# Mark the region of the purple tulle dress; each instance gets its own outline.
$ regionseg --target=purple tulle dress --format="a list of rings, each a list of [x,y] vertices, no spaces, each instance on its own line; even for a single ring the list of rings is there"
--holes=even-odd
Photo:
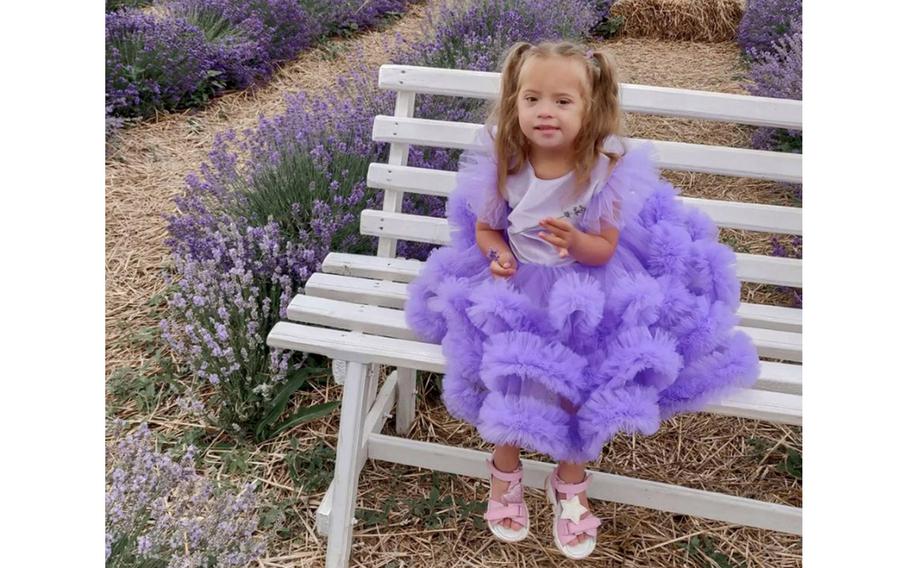
[[[602,221],[620,228],[620,239],[613,257],[603,266],[589,266],[578,262],[557,266],[519,262],[516,273],[508,279],[492,277],[487,256],[476,244],[475,225],[479,219],[508,234],[510,206],[496,191],[496,170],[491,133],[484,129],[477,141],[481,149],[465,151],[460,158],[455,187],[445,207],[452,234],[451,244],[432,251],[419,275],[409,285],[404,317],[420,340],[441,343],[446,362],[442,399],[450,415],[475,425],[481,437],[490,444],[508,444],[548,455],[555,461],[594,462],[617,432],[654,434],[663,420],[677,413],[699,410],[732,390],[752,386],[759,374],[758,354],[748,335],[736,329],[740,290],[731,249],[718,241],[718,229],[706,214],[679,201],[675,187],[659,177],[650,144],[629,149],[592,195],[582,214],[573,221],[579,229],[596,233]]]

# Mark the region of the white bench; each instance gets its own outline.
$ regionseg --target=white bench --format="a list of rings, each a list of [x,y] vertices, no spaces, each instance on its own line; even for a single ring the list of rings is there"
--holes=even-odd
[[[454,188],[455,173],[406,166],[409,145],[468,149],[481,125],[430,120],[412,117],[417,93],[490,99],[498,94],[500,74],[383,64],[379,73],[379,87],[398,91],[394,116],[376,116],[372,140],[391,143],[389,164],[370,164],[367,185],[384,191],[383,210],[364,210],[361,215],[361,233],[380,237],[377,256],[330,253],[286,311],[290,320],[277,323],[266,340],[269,346],[325,355],[332,358],[335,380],[344,387],[334,479],[317,512],[317,531],[328,538],[326,567],[348,566],[360,470],[368,458],[486,479],[485,452],[379,434],[395,406],[396,433],[407,434],[414,418],[416,369],[441,373],[446,365],[439,345],[418,341],[406,325],[403,310],[407,284],[420,272],[422,261],[393,257],[398,239],[441,244],[449,243],[449,228],[446,219],[400,213],[403,197],[406,192],[445,196]],[[744,390],[707,409],[715,414],[801,425],[801,309],[743,303],[740,310],[740,327],[752,337],[762,357],[786,362],[762,361],[761,376],[754,389]],[[603,473],[593,472],[588,497],[801,535],[801,508]],[[801,129],[801,102],[775,99],[635,85],[622,85],[621,100],[625,111],[794,129]],[[671,142],[655,141],[661,168],[801,183],[801,155]],[[681,198],[706,212],[721,227],[801,235],[801,208],[698,199]],[[742,281],[801,287],[801,260],[738,253],[737,274]],[[545,476],[556,464],[524,460],[526,486],[542,489]],[[379,365],[395,367],[378,389]]]

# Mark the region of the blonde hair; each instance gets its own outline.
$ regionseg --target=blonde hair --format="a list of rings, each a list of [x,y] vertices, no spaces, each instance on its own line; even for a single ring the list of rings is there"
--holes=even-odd
[[[495,124],[497,131],[494,143],[497,165],[497,188],[502,198],[507,198],[505,184],[507,176],[518,172],[530,155],[530,145],[520,128],[517,106],[520,73],[525,63],[533,57],[552,57],[557,56],[573,58],[583,63],[586,71],[586,87],[590,96],[586,99],[582,126],[573,143],[573,160],[576,177],[576,192],[580,193],[590,181],[590,176],[600,154],[608,156],[612,166],[622,155],[602,149],[605,141],[610,135],[622,135],[624,130],[623,119],[619,103],[619,85],[616,66],[611,56],[603,51],[589,50],[583,45],[569,41],[545,42],[534,45],[527,42],[517,42],[508,49],[501,65],[501,84],[500,95],[491,108],[486,123],[489,132]]]

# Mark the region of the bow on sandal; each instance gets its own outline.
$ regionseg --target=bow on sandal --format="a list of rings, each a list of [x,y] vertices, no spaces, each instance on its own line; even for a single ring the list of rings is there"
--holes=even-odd
[[[517,542],[526,538],[529,532],[529,521],[528,510],[523,498],[522,469],[521,463],[514,472],[503,472],[496,467],[491,459],[487,459],[486,463],[491,474],[498,479],[510,482],[508,489],[501,497],[499,501],[492,499],[492,481],[490,487],[490,496],[487,509],[483,516],[487,521],[488,527],[497,539],[507,542]],[[519,528],[508,528],[501,524],[501,520],[507,518],[511,519],[513,527],[519,524]]]
[[[547,477],[545,484],[547,497],[553,508],[554,517],[553,528],[554,541],[558,549],[566,556],[572,559],[583,559],[592,553],[596,545],[597,527],[601,525],[601,520],[592,514],[586,518],[581,518],[589,509],[580,504],[577,494],[586,491],[592,477],[588,473],[582,482],[575,484],[566,483],[559,479],[555,469]],[[570,546],[568,543],[582,534],[592,537]],[[566,495],[565,499],[558,499],[558,492]]]

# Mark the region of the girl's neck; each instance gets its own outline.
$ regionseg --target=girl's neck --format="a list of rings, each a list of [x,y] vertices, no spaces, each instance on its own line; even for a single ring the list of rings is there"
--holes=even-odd
[[[530,152],[529,159],[530,164],[533,169],[536,176],[542,179],[555,179],[565,175],[575,168],[572,159],[570,152],[561,152],[555,153],[542,151],[532,147]]]

